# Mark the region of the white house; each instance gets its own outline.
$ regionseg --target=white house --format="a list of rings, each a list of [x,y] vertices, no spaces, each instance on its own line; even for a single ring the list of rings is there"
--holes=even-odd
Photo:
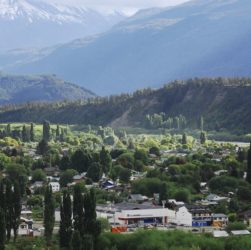
[[[172,220],[172,218],[170,218],[169,222],[179,225],[186,226],[192,226],[192,215],[185,206],[183,206],[179,208],[178,211],[175,212],[175,216]]]
[[[22,217],[20,218],[20,222],[18,230],[18,235],[21,236],[33,236],[33,222],[30,218],[30,220]]]
[[[59,182],[50,182],[49,185],[51,186],[53,194],[55,192],[61,191],[60,190],[60,186]]]

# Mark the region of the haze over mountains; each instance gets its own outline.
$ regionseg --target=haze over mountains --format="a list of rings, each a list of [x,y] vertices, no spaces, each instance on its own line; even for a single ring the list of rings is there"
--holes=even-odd
[[[185,79],[193,77],[236,76],[249,76],[251,61],[251,0],[196,0],[175,7],[163,9],[153,9],[142,11],[115,26],[109,31],[97,36],[72,42],[52,49],[41,55],[39,51],[35,56],[30,54],[18,55],[18,59],[0,56],[0,60],[3,70],[21,73],[54,73],[65,79],[81,85],[101,95],[105,95],[131,91],[140,88],[151,86],[157,87],[174,79]]]
[[[124,14],[116,12],[108,14],[99,12],[95,10],[78,6],[74,7],[63,2],[59,4],[51,1],[41,0],[0,0],[0,34],[1,38],[0,43],[0,51],[11,49],[33,47],[42,47],[55,45],[55,44],[68,42],[74,39],[106,31],[118,22],[125,18]]]

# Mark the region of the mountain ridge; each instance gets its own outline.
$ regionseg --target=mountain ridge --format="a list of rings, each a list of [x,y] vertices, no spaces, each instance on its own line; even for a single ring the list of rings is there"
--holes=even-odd
[[[49,102],[67,100],[72,100],[85,99],[95,97],[95,94],[88,90],[84,88],[71,83],[65,81],[55,76],[51,75],[36,75],[32,76],[14,75],[9,75],[0,73],[0,105],[10,104],[14,104],[30,102],[42,102],[47,101]]]
[[[81,124],[102,126],[125,127],[144,127],[146,124],[146,116],[150,115],[163,113],[169,117],[175,117],[181,115],[186,117],[189,128],[198,128],[200,117],[203,116],[205,121],[205,129],[221,131],[225,129],[238,133],[249,133],[251,130],[251,114],[250,110],[251,102],[251,78],[217,78],[213,79],[209,78],[200,79],[198,78],[185,81],[176,81],[165,86],[159,89],[147,89],[139,90],[131,94],[123,94],[119,96],[112,96],[102,98],[98,97],[82,103],[77,102],[49,104],[42,104],[39,106],[30,104],[28,105],[15,106],[11,108],[6,108],[2,107],[0,110],[0,122],[41,122],[44,120],[48,120],[54,123]]]
[[[58,4],[42,0],[35,1],[29,0],[0,0],[0,35],[5,39],[1,39],[0,43],[0,47],[2,51],[19,48],[39,48],[49,46],[53,46],[56,44],[69,42],[74,39],[87,36],[106,31],[118,22],[124,19],[126,16],[122,13],[117,12],[109,13],[103,13],[92,9],[79,6],[70,6],[63,3]]]
[[[142,11],[116,25],[112,29],[86,41],[82,39],[76,46],[76,41],[60,46],[52,52],[37,60],[3,67],[5,71],[21,73],[55,73],[67,80],[72,81],[89,89],[100,95],[108,95],[134,91],[139,88],[150,87],[158,87],[170,81],[177,79],[186,79],[196,77],[250,77],[251,49],[251,33],[250,28],[251,18],[250,14],[251,8],[251,2],[246,0],[235,0],[221,1],[217,0],[201,1],[196,0],[175,7]]]

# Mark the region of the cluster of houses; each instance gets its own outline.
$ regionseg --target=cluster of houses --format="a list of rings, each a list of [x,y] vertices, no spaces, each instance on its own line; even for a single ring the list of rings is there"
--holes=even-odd
[[[143,201],[146,199],[137,195],[133,195],[132,202],[124,202],[117,204],[98,205],[96,209],[98,217],[106,218],[113,227],[114,231],[127,231],[134,227],[134,228],[151,226],[160,227],[167,226],[191,227],[207,227],[222,228],[226,226],[228,222],[228,217],[224,214],[213,214],[207,206],[203,205],[189,205],[182,202],[178,202],[175,200],[168,200],[167,204],[161,206],[148,201],[145,202],[135,202],[135,200],[139,201]]]

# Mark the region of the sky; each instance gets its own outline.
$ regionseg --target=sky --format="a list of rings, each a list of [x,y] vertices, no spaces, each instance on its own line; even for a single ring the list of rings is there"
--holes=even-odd
[[[129,15],[133,14],[140,9],[150,8],[155,7],[165,7],[172,6],[183,3],[189,1],[187,0],[52,0],[59,3],[65,2],[64,3],[71,5],[79,5],[95,9],[101,11],[111,12],[115,10],[123,12]]]

